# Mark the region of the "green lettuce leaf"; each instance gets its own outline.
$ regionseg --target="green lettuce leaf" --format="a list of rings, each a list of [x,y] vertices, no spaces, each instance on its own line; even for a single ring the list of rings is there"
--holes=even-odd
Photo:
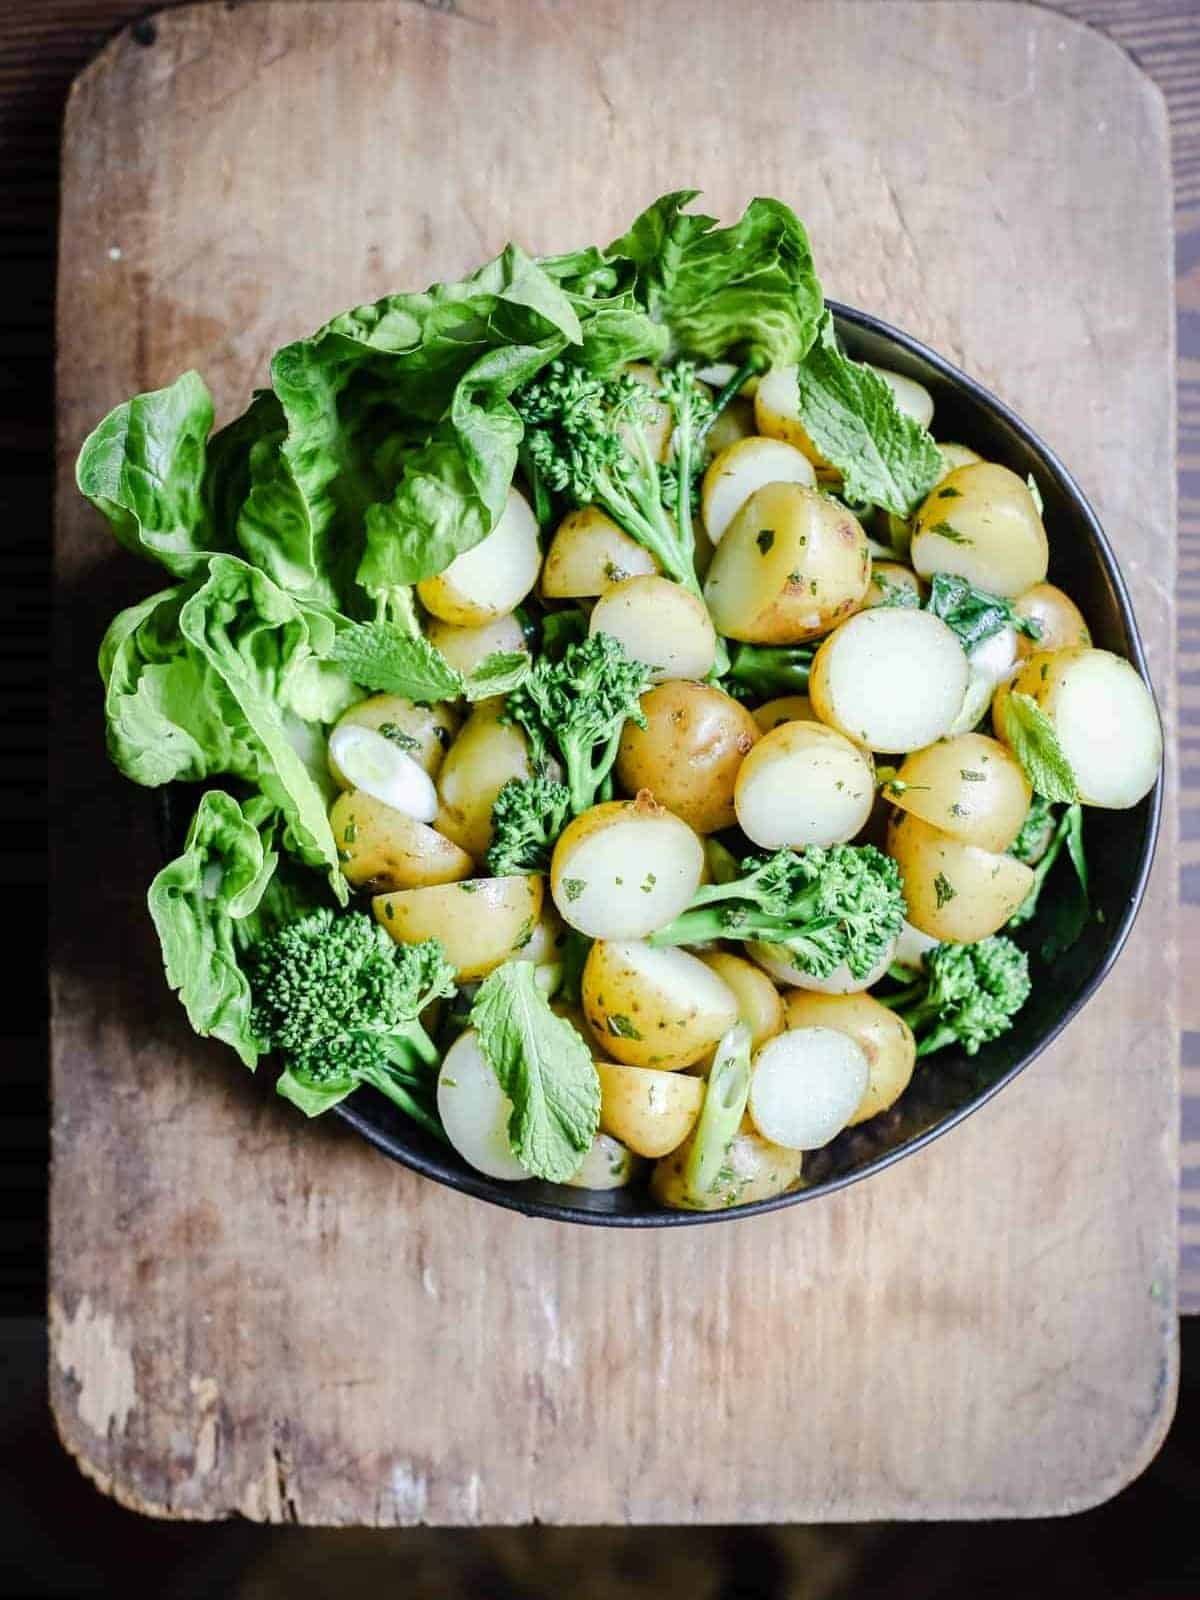
[[[578,1171],[598,1128],[600,1099],[599,1082],[590,1051],[575,1028],[554,1013],[535,980],[532,962],[505,962],[480,985],[469,1019],[478,1033],[479,1048],[514,1106],[509,1125],[510,1144],[518,1160],[531,1174],[552,1181],[565,1181]]]
[[[188,577],[215,550],[231,548],[228,529],[213,525],[204,493],[208,435],[214,418],[211,396],[199,373],[188,371],[166,388],[135,396],[109,412],[84,442],[75,468],[78,488],[109,521],[117,540],[128,550],[159,562],[176,577]]]
[[[178,993],[195,1032],[228,1043],[252,1070],[263,1051],[251,1028],[251,990],[238,960],[239,942],[236,931],[239,921],[253,917],[275,872],[277,856],[270,847],[278,813],[268,801],[258,796],[241,805],[224,791],[212,790],[203,795],[188,832],[183,852],[156,875],[147,894],[150,912],[160,939],[167,981]]]
[[[826,312],[817,340],[799,365],[797,373],[801,415],[805,429],[816,448],[842,475],[847,498],[880,507],[905,518],[923,501],[945,467],[933,439],[921,425],[900,411],[890,386],[869,367],[850,360],[838,349],[831,317]]]
[[[800,362],[814,341],[824,306],[805,228],[790,209],[774,199],[753,199],[737,224],[718,229],[713,218],[683,211],[699,191],[683,190],[662,196],[642,213],[627,232],[608,247],[607,258],[632,263],[638,291],[652,318],[668,326],[674,348],[683,354],[707,359],[752,360],[761,366]]]

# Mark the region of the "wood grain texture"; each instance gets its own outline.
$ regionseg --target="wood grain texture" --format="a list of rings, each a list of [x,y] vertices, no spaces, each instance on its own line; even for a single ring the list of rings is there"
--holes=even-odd
[[[808,221],[828,291],[906,326],[992,385],[1063,453],[1098,506],[1130,576],[1157,681],[1171,679],[1174,536],[1167,147],[1162,99],[1115,45],[1059,16],[1018,6],[759,0],[710,11],[699,29],[685,0],[644,7],[473,0],[472,14],[380,2],[184,9],[160,17],[152,50],[119,38],[77,84],[67,119],[60,296],[58,740],[55,890],[52,1391],[62,1437],[97,1481],[127,1503],[165,1515],[365,1523],[737,1521],[1019,1515],[1074,1509],[1110,1495],[1146,1463],[1171,1417],[1175,1379],[1177,1103],[1172,821],[1143,919],[1106,988],[1049,1055],[978,1117],[919,1157],[812,1208],[713,1228],[642,1237],[524,1221],[435,1188],[375,1157],[342,1128],[304,1126],[189,1036],[163,986],[141,899],[158,859],[150,807],[104,767],[91,672],[103,621],[153,580],[112,548],[71,490],[71,460],[87,427],[116,399],[201,364],[227,414],[262,377],[272,348],[349,303],[467,269],[512,235],[539,251],[612,235],[647,198],[694,177],[722,216],[759,191],[785,196]]]

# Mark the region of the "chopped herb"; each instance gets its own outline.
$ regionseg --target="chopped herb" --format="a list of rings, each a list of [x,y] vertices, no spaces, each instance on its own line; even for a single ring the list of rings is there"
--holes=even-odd
[[[962,492],[953,486],[948,486],[938,491],[937,498],[941,499],[962,497]]]
[[[379,724],[378,733],[402,750],[408,752],[414,752],[420,750],[420,741],[391,721]]]
[[[458,886],[461,892],[472,894],[478,892],[479,885],[478,881],[472,880],[461,881]]]
[[[627,1015],[614,1013],[607,1016],[606,1023],[607,1032],[612,1036],[636,1041],[640,1041],[643,1037]]]
[[[794,570],[788,573],[787,580],[788,584],[794,585],[798,585],[802,583],[802,575],[798,570]]]
[[[343,863],[349,862],[352,858],[352,853],[340,847],[337,851],[338,860]]]
[[[968,809],[959,803],[955,803],[950,806],[949,810],[951,815],[957,817],[964,817],[970,814]]]
[[[810,592],[814,597],[817,593],[818,586],[816,578],[810,581],[809,589],[810,587]]]
[[[775,542],[775,532],[771,529],[763,529],[757,534],[756,542],[761,554],[765,556],[772,549]]]
[[[957,531],[948,522],[941,522],[930,527],[927,531],[941,536],[951,542],[959,545],[966,546],[973,544],[973,540]]]
[[[655,874],[651,872],[647,874],[646,878],[640,886],[642,892],[649,893],[651,892],[657,880]]]
[[[986,781],[986,774],[970,769],[960,769],[960,776],[963,781],[972,782],[979,782]]]
[[[534,922],[531,916],[521,926],[512,947],[515,950],[523,949],[532,939],[534,931]]]
[[[614,884],[619,886],[623,886],[624,881],[623,877],[619,876],[614,876]]]
[[[342,844],[353,844],[358,837],[358,824],[352,816],[342,831]]]
[[[564,878],[561,883],[567,898],[568,902],[574,902],[586,890],[586,880],[574,878]]]
[[[394,916],[394,908],[391,902],[387,901],[384,908],[386,918],[389,920],[393,920]]]
[[[443,1075],[439,1079],[440,1086],[453,1087],[459,1087],[456,1079]]]
[[[957,891],[943,873],[939,872],[935,878],[934,883],[937,905],[937,909],[941,909],[956,897]]]

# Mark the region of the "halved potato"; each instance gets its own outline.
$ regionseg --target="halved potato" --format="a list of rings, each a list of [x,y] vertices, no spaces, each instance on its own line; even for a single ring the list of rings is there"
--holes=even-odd
[[[973,943],[999,932],[1026,897],[1035,882],[1032,869],[1008,854],[990,852],[962,842],[934,828],[913,814],[897,813],[889,829],[887,851],[898,864],[903,880],[909,922],[919,930],[943,942]]]
[[[439,832],[358,790],[341,793],[331,810],[329,818],[343,874],[353,887],[373,893],[452,883],[468,878],[475,869],[471,857]]]
[[[426,625],[426,637],[464,677],[469,676],[490,654],[527,652],[528,646],[519,618],[510,613],[478,626],[462,627],[431,616]]]
[[[827,846],[852,839],[866,823],[875,797],[873,765],[869,756],[842,734],[815,721],[785,722],[763,736],[742,762],[735,785],[734,801],[738,823],[749,839],[764,848]]]
[[[570,512],[559,525],[551,541],[541,573],[540,586],[542,595],[549,599],[594,598],[631,576],[658,574],[659,567],[655,557],[596,506],[589,505]]]
[[[647,722],[644,728],[629,720],[622,733],[616,768],[618,783],[630,795],[645,790],[699,833],[707,834],[731,827],[735,820],[733,795],[736,776],[744,758],[759,738],[759,730],[748,709],[713,685],[668,680],[641,697],[641,708]]]
[[[634,1153],[622,1142],[607,1132],[599,1132],[595,1136],[581,1166],[574,1176],[566,1181],[568,1186],[592,1190],[605,1191],[627,1186],[638,1173],[640,1162]]]
[[[884,785],[884,795],[894,805],[917,816],[960,841],[994,852],[1007,851],[1019,833],[1032,800],[1032,789],[1019,763],[1005,745],[982,734],[969,733],[934,744],[909,755],[899,768],[895,780]]]
[[[677,1148],[690,1134],[698,1118],[705,1094],[702,1081],[680,1074],[637,1066],[599,1061],[595,1063],[601,1090],[600,1129],[618,1140],[636,1155],[658,1158]]]
[[[359,702],[344,713],[331,733],[331,739],[338,729],[347,726],[359,726],[376,731],[418,762],[431,777],[436,777],[460,720],[451,705],[418,706],[397,695],[377,694]],[[330,750],[329,771],[340,789],[349,789],[355,786],[338,767]]]
[[[849,510],[816,490],[797,483],[770,483],[751,494],[729,524],[714,555],[705,585],[705,597],[718,631],[741,641],[774,644],[796,643],[819,636],[858,608],[866,593],[870,572],[870,556],[864,529]]]
[[[817,479],[809,459],[793,446],[777,439],[752,436],[734,443],[713,460],[706,471],[701,490],[701,508],[704,528],[713,544],[718,544],[737,513],[754,492],[768,483],[789,482],[814,487]]]
[[[750,1030],[752,1047],[756,1048],[784,1028],[784,1003],[778,991],[764,970],[745,958],[723,950],[704,952],[699,959],[729,986],[736,1000],[739,1020],[747,1024]]]
[[[596,941],[589,953],[582,979],[582,1003],[590,1027],[613,1057],[627,1064],[674,1072],[703,1058],[738,1019],[738,1001],[727,983],[695,956],[679,948],[657,949],[638,941]]]
[[[854,1126],[889,1108],[906,1089],[914,1071],[916,1056],[915,1039],[906,1021],[867,993],[839,995],[794,991],[785,998],[787,1028],[819,1027],[837,1030],[853,1038],[865,1054],[869,1078],[863,1095],[847,1126]]]
[[[527,500],[514,488],[510,488],[505,505],[490,533],[479,544],[457,556],[441,574],[421,581],[417,587],[420,599],[429,612],[447,622],[467,627],[478,626],[510,612],[530,593],[537,578],[541,560],[537,523]]]
[[[524,780],[533,776],[525,734],[519,727],[503,722],[504,702],[502,696],[477,704],[446,755],[437,781],[441,803],[435,824],[478,861],[483,861],[492,839],[492,809],[500,789],[510,780]]]
[[[807,1151],[826,1146],[850,1121],[868,1089],[869,1073],[865,1051],[853,1035],[830,1026],[791,1027],[767,1042],[754,1056],[748,1108],[752,1122],[763,1137],[785,1148]]]
[[[756,426],[760,435],[785,441],[801,451],[813,465],[820,480],[839,482],[841,474],[820,452],[809,437],[801,419],[796,364],[774,366],[761,377],[754,397]]]
[[[775,698],[758,707],[753,713],[754,719],[763,735],[784,723],[796,721],[817,721],[808,695],[798,694]]]
[[[1024,633],[1018,635],[1017,648],[1022,659],[1035,653],[1091,645],[1091,635],[1081,611],[1064,591],[1050,583],[1041,583],[1028,590],[1015,601],[1014,610],[1019,617],[1036,622],[1040,627],[1040,636],[1036,641]]]
[[[1045,579],[1048,561],[1048,543],[1042,521],[1027,484],[1006,466],[982,462],[955,469],[930,493],[917,514],[911,550],[912,565],[923,578],[941,572],[959,575],[976,587],[996,595],[1014,599]]]
[[[537,876],[514,876],[473,880],[433,887],[425,887],[378,895],[371,901],[375,918],[397,943],[416,944],[435,937],[441,942],[447,959],[455,968],[460,982],[479,980],[510,957],[525,949],[531,938],[543,905],[543,879]]]
[[[716,655],[716,633],[707,609],[697,596],[663,576],[631,577],[613,585],[597,600],[589,619],[589,634],[605,633],[617,639],[630,657],[648,666],[652,683],[673,679],[702,679],[711,671]]]
[[[567,826],[554,848],[551,869],[551,890],[558,912],[569,925],[592,938],[639,939],[671,922],[689,903],[700,884],[704,868],[704,849],[698,836],[687,824],[643,793],[636,800],[605,802],[584,812]]]
[[[1037,652],[1026,661],[1010,686],[1012,692],[1030,696],[1048,719],[1073,773],[1081,802],[1114,810],[1132,807],[1148,793],[1158,778],[1162,760],[1162,730],[1151,692],[1130,662],[1108,651],[1083,646],[1050,652]],[[992,717],[997,733],[1006,738],[1003,690]]]
[[[822,994],[845,995],[868,990],[882,979],[893,961],[897,940],[887,945],[876,964],[860,977],[852,973],[847,963],[843,961],[824,977],[817,977],[799,965],[795,956],[783,945],[755,942],[746,945],[747,954],[780,985],[791,986]]]
[[[705,437],[704,448],[706,455],[710,460],[741,439],[756,435],[753,398],[744,391],[733,398],[712,424]]]
[[[437,1107],[448,1140],[465,1162],[486,1175],[502,1181],[525,1181],[530,1175],[513,1154],[507,1130],[513,1107],[480,1049],[475,1030],[467,1030],[456,1039],[445,1055],[437,1081]]]
[[[907,752],[924,747],[947,733],[961,708],[968,681],[968,661],[954,632],[931,612],[878,607],[848,619],[819,646],[810,671],[809,694],[820,719],[851,739],[874,751]]]
[[[686,1178],[691,1139],[656,1164],[651,1181],[651,1193],[660,1204],[675,1209],[714,1211],[773,1198],[795,1187],[802,1177],[803,1153],[775,1145],[760,1135],[747,1117],[731,1142],[716,1185],[709,1195],[700,1197],[691,1194]]]
[[[869,363],[865,363],[890,387],[900,413],[911,418],[924,428],[929,428],[934,414],[934,404],[932,396],[923,385],[903,374]]]

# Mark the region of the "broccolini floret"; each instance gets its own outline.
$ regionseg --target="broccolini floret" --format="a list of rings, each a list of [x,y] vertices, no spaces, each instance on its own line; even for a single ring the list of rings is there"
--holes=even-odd
[[[1031,991],[1027,956],[1013,941],[1003,936],[994,936],[973,944],[941,944],[926,955],[923,977],[899,993],[877,997],[907,1021],[917,1039],[917,1055],[923,1056],[957,1043],[969,1056],[1007,1031]]]
[[[331,1108],[362,1083],[370,1083],[431,1131],[441,1131],[432,1104],[437,1051],[418,1018],[432,999],[454,993],[455,975],[436,940],[400,947],[363,912],[338,913],[322,908],[292,921],[253,948],[247,963],[253,1001],[252,1029],[265,1048],[279,1053],[284,1068],[276,1089],[311,1116]]]
[[[639,699],[649,686],[649,668],[630,657],[616,639],[603,633],[568,646],[559,661],[540,659],[523,683],[507,697],[504,718],[526,731],[533,768],[544,775],[550,760],[557,755],[565,772],[571,814],[577,815],[608,795],[609,781],[626,719],[645,727]]]
[[[556,359],[511,398],[525,426],[524,450],[540,484],[580,505],[597,504],[656,557],[664,573],[699,596],[701,592],[695,570],[691,494],[678,494],[679,483],[690,484],[713,403],[696,384],[692,364],[682,362],[661,372],[662,397],[672,409],[674,459],[665,498],[662,475],[646,431],[656,397],[627,372],[603,379],[571,363]]]
[[[887,954],[889,946],[901,931],[905,908],[899,871],[894,861],[872,846],[837,845],[827,849],[811,847],[799,853],[785,848],[768,857],[750,857],[742,861],[739,876],[729,882],[708,884],[697,891],[688,909],[649,939],[652,945],[696,944],[716,938],[774,945],[783,959],[822,979],[844,962],[856,978],[865,977]]]
[[[542,873],[548,870],[552,849],[571,814],[571,793],[567,787],[543,776],[526,780],[509,780],[499,792],[492,810],[493,839],[487,854],[487,867],[496,877]]]

